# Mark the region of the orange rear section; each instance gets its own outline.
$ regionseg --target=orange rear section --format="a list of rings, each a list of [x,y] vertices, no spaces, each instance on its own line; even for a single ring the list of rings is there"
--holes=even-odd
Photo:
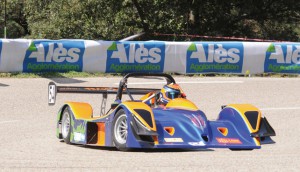
[[[97,145],[101,146],[105,146],[105,123],[103,122],[99,122],[101,123],[97,123],[98,129],[98,136]]]
[[[88,119],[92,118],[93,110],[90,104],[86,103],[76,102],[67,102],[68,106],[69,105],[73,112],[76,119]]]

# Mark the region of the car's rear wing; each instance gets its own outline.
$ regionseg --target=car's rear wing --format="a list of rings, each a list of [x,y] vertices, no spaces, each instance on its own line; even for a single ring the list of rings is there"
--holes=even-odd
[[[107,94],[116,94],[116,101],[121,100],[124,93],[128,95],[132,101],[133,99],[134,98],[130,95],[141,95],[146,94],[150,92],[156,92],[160,90],[161,89],[143,88],[127,88],[127,82],[128,78],[132,77],[145,78],[151,78],[160,77],[164,78],[167,82],[166,84],[174,83],[175,84],[176,83],[174,79],[171,75],[167,74],[159,73],[129,73],[124,76],[121,80],[119,84],[119,87],[84,87],[62,86],[57,86],[54,82],[50,82],[48,86],[48,104],[50,105],[54,105],[56,100],[56,94],[59,93],[80,93],[99,94],[103,94],[103,98],[105,98],[106,100]]]
[[[106,96],[108,95],[106,94],[117,94],[119,88],[117,87],[84,87],[64,86],[57,86],[54,82],[50,82],[48,85],[48,104],[50,105],[54,105],[56,101],[56,97],[57,93],[78,93],[97,94],[102,94]],[[150,92],[154,92],[159,91],[159,89],[145,88],[123,88],[122,93],[128,94],[129,93],[133,95],[141,95],[146,94]]]

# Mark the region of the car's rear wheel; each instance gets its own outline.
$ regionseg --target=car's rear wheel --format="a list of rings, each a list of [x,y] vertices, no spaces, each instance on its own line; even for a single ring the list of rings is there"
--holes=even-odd
[[[71,142],[70,143],[71,127],[71,119],[70,114],[68,106],[63,112],[63,114],[61,124],[62,127],[60,128],[62,129],[61,134],[62,132],[62,137],[65,143],[70,144]]]
[[[124,151],[128,150],[128,148],[126,146],[128,133],[128,129],[127,118],[126,114],[123,109],[122,109],[118,111],[114,119],[113,124],[113,141],[117,149]]]

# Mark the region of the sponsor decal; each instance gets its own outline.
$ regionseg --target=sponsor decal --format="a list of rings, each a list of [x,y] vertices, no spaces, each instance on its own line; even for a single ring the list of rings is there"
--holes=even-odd
[[[290,44],[284,43],[286,44],[280,43],[272,43],[269,47],[266,53],[264,67],[264,72],[288,73],[300,73],[300,44]]]
[[[49,90],[48,95],[48,99],[49,97],[48,103],[51,104],[55,104],[56,90],[56,86],[54,85],[49,85],[48,88],[48,92]]]
[[[218,143],[223,144],[242,144],[242,142],[237,138],[219,138],[217,137],[216,139]]]
[[[187,51],[187,60],[186,73],[205,73],[209,72],[228,73],[241,73],[242,69],[243,61],[244,48],[242,43],[234,42],[236,43],[224,43],[220,42],[220,43],[209,42],[207,43],[192,43],[189,47]]]
[[[78,71],[82,71],[83,61],[83,56],[85,49],[84,41],[60,40],[56,41],[33,41],[27,50],[23,64],[23,72],[57,72]]]
[[[113,42],[111,46],[107,50],[107,58],[108,58],[106,66],[106,72],[115,73],[141,72],[150,72],[159,73],[163,72],[165,55],[165,43],[161,42]]]
[[[204,146],[206,144],[202,141],[198,142],[189,142],[187,143],[193,146]]]
[[[86,136],[85,138],[86,129],[85,131],[86,127],[87,121],[83,120],[79,120],[75,119],[75,116],[73,115],[71,115],[71,122],[72,130],[71,134],[70,139],[76,142],[85,142],[86,140]],[[75,138],[76,137],[78,138]]]
[[[79,142],[85,141],[85,135],[82,133],[74,132],[74,141]]]
[[[164,138],[165,142],[183,142],[183,139],[181,138]]]
[[[196,126],[196,127],[201,129],[202,130],[206,127],[206,123],[204,119],[201,115],[195,114],[193,114],[189,115],[185,114],[183,115],[190,119],[194,126]]]

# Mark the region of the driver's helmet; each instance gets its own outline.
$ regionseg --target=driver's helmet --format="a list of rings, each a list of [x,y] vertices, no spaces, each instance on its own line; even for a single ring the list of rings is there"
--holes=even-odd
[[[184,98],[186,97],[182,90],[178,84],[175,84],[171,83],[173,84],[163,85],[165,86],[161,89],[160,94],[160,103],[164,104],[165,105],[171,100],[177,98]]]

